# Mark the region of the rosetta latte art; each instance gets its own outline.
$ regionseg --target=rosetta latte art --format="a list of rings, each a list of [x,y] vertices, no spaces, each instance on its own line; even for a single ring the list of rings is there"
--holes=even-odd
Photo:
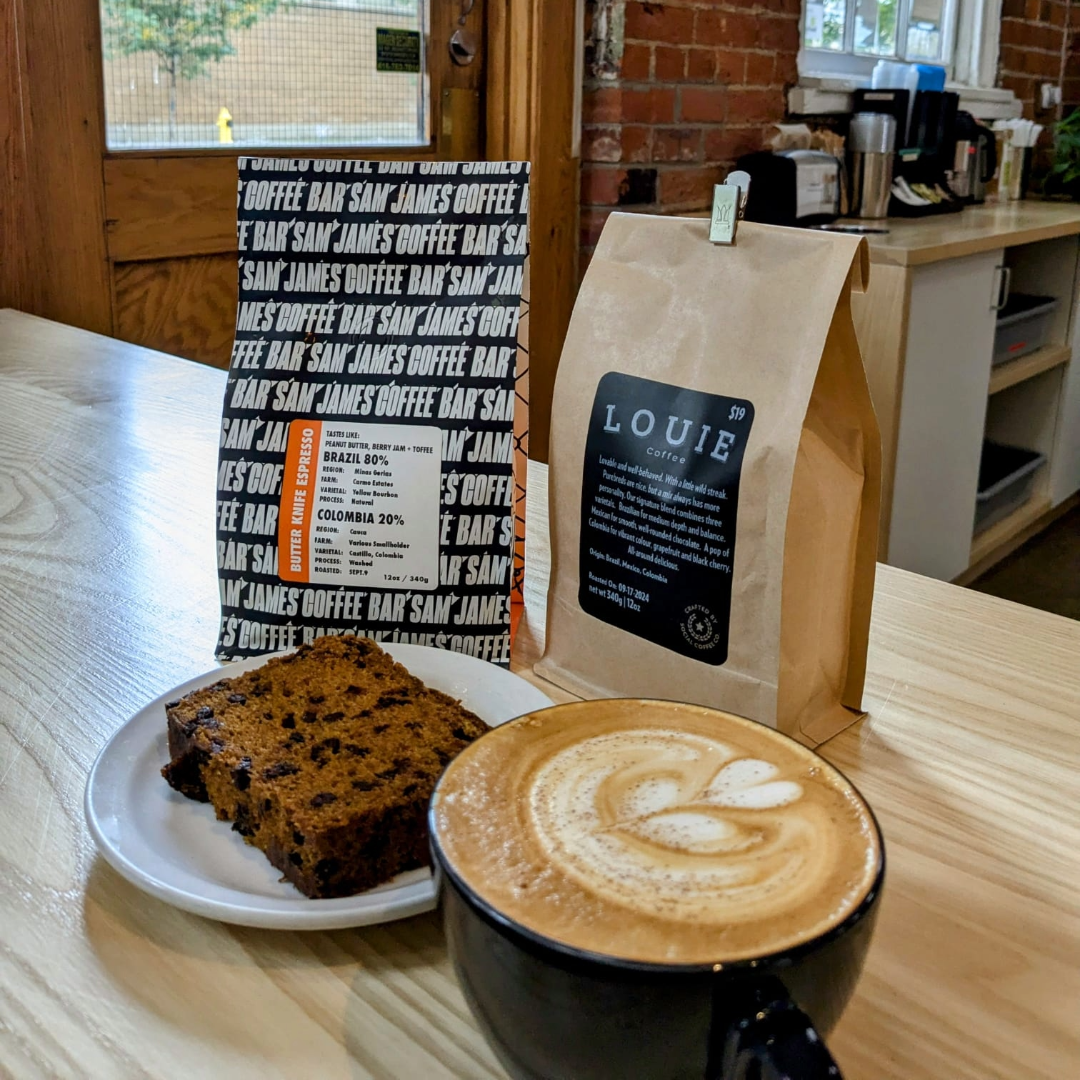
[[[814,895],[834,864],[837,839],[826,814],[805,798],[801,783],[783,777],[778,767],[760,758],[742,756],[721,741],[686,731],[636,729],[592,737],[559,749],[535,769],[529,794],[530,815],[537,842],[553,865],[583,889],[605,902],[679,921],[720,924],[782,917]]]

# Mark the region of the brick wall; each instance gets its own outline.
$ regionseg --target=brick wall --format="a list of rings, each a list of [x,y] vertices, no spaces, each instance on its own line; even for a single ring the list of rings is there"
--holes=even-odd
[[[581,228],[582,268],[587,263],[608,214],[615,208],[671,213],[701,210],[710,204],[713,185],[721,180],[740,154],[761,148],[765,129],[785,116],[785,89],[797,80],[800,0],[587,0],[586,65],[582,123]]]
[[[1061,78],[1063,36],[1069,35],[1070,0],[1003,0],[999,63],[999,85],[1011,90],[1024,103],[1024,116],[1048,124],[1055,119],[1056,110],[1041,110],[1039,85],[1049,82],[1056,85]]]

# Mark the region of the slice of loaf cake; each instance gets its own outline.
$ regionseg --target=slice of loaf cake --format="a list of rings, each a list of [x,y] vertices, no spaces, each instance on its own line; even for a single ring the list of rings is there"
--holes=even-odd
[[[467,744],[488,729],[485,723],[446,694],[430,689],[371,640],[350,636],[328,636],[246,674],[222,680],[166,705],[171,761],[161,770],[169,784],[190,798],[211,802],[218,817],[258,848],[307,897],[351,896],[388,880],[400,872],[429,864],[426,816],[430,795],[445,765]]]

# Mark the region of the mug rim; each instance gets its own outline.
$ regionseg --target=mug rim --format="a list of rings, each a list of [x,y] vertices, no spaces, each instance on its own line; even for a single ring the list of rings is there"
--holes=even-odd
[[[432,793],[427,816],[429,843],[435,869],[449,879],[468,904],[499,927],[518,935],[538,947],[549,949],[568,959],[615,968],[622,971],[658,975],[720,974],[726,972],[747,972],[784,966],[826,946],[851,931],[871,913],[879,899],[884,882],[886,863],[884,835],[871,804],[844,772],[813,749],[786,734],[752,719],[723,710],[674,699],[619,697],[599,700],[619,702],[658,702],[688,706],[722,714],[764,727],[778,737],[788,740],[817,757],[837,773],[857,796],[866,809],[878,841],[877,867],[870,887],[851,912],[835,925],[809,939],[784,949],[754,957],[723,961],[671,963],[637,960],[589,950],[567,944],[524,925],[507,915],[475,891],[454,868],[440,842],[435,813],[438,793],[449,766],[441,774]],[[485,732],[460,753],[467,753],[470,747],[497,730],[555,710],[591,704],[593,699],[581,699],[530,711]],[[436,875],[436,893],[441,892],[441,883]]]

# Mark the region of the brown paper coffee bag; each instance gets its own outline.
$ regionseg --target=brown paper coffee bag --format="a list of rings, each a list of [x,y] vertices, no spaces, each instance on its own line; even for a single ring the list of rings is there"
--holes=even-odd
[[[851,236],[742,224],[734,247],[712,245],[706,220],[614,214],[608,221],[577,298],[555,385],[550,456],[552,569],[545,653],[536,670],[546,678],[582,696],[634,696],[676,699],[717,707],[756,719],[814,746],[855,720],[861,705],[875,566],[880,485],[880,441],[850,311],[850,290],[864,288],[869,263],[866,242]]]

